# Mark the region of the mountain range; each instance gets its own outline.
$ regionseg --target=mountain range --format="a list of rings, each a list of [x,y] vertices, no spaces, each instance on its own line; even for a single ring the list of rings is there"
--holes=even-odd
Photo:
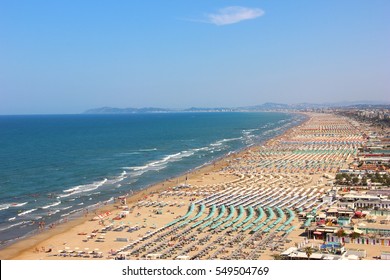
[[[237,107],[214,107],[210,108],[206,107],[194,107],[183,109],[173,109],[153,107],[135,108],[121,108],[105,107],[90,109],[84,112],[84,114],[123,114],[146,113],[158,113],[181,112],[227,112],[250,111],[268,111],[291,110],[321,109],[332,108],[355,108],[360,109],[377,108],[390,109],[390,103],[388,102],[360,101],[362,102],[350,102],[328,103],[320,103],[322,104],[310,103],[284,104],[280,103],[265,103],[260,105]]]

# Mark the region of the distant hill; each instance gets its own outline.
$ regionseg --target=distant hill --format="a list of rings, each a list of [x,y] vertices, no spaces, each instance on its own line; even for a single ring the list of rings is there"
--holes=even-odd
[[[281,110],[290,109],[292,108],[291,105],[276,103],[264,103],[264,104],[252,106],[239,107],[238,109],[243,110],[259,111],[264,110]]]
[[[315,109],[336,108],[362,108],[360,109],[369,108],[389,108],[389,102],[383,102],[363,101],[361,102],[350,102],[328,103],[320,103],[322,104],[310,103],[284,104],[280,103],[270,103],[270,102],[259,105],[238,107],[214,107],[210,108],[204,107],[193,107],[185,109],[172,109],[151,107],[139,108],[118,108],[106,107],[91,109],[84,112],[84,114],[124,114],[147,113],[157,113],[180,112],[228,112],[251,111],[274,111],[297,110]]]
[[[88,110],[83,114],[128,114],[141,113],[162,112],[171,112],[173,111],[169,109],[159,108],[150,107],[144,108],[117,108],[107,107],[103,107],[101,108],[97,108]]]

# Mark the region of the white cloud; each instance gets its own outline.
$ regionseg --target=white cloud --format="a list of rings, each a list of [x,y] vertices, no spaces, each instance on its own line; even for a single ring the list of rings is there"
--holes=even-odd
[[[235,6],[231,6],[220,9],[215,13],[209,14],[206,15],[208,23],[211,23],[217,25],[225,25],[237,23],[241,21],[246,20],[254,19],[263,15],[264,15],[264,11],[258,8],[250,8]]]

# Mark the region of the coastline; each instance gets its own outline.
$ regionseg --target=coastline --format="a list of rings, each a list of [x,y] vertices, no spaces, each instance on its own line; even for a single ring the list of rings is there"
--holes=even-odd
[[[284,138],[296,129],[309,121],[311,117],[307,114],[293,112],[292,114],[306,115],[306,119],[283,131],[282,133],[262,142],[250,146],[244,147],[237,151],[231,152],[206,164],[188,171],[176,177],[170,178],[142,189],[127,197],[127,205],[134,205],[144,197],[156,193],[166,191],[180,184],[187,182],[190,184],[197,182],[205,176],[211,173],[216,174],[223,168],[228,166],[231,161],[250,151],[255,151],[264,146],[270,145]],[[0,250],[0,259],[4,260],[31,259],[27,256],[34,252],[34,248],[43,248],[45,243],[57,236],[66,235],[73,230],[78,227],[82,228],[88,225],[93,217],[98,213],[110,212],[114,215],[121,211],[117,203],[112,204],[108,204],[98,208],[91,213],[77,217],[65,223],[61,223],[54,228],[48,229],[26,237],[6,246]],[[226,182],[226,178],[221,178],[220,183]],[[233,174],[231,179],[238,178],[238,176]],[[209,181],[213,183],[214,177],[210,177]],[[32,259],[36,259],[34,253]]]

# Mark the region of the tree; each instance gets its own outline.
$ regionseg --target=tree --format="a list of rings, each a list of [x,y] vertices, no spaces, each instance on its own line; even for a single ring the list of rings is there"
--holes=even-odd
[[[351,179],[351,176],[349,174],[345,173],[344,172],[343,176],[348,183]]]
[[[346,235],[344,230],[342,228],[338,230],[336,234],[336,235],[338,238],[342,237]]]
[[[352,182],[355,186],[359,181],[359,178],[357,177],[353,177]]]
[[[273,257],[274,260],[283,260],[284,259],[282,255],[281,257],[281,254],[272,254],[271,257]]]
[[[359,238],[361,234],[360,234],[356,232],[352,232],[350,235],[350,238],[353,239]]]
[[[313,248],[308,246],[309,247],[305,247],[304,250],[306,255],[307,255],[309,261],[311,255],[313,254]]]

